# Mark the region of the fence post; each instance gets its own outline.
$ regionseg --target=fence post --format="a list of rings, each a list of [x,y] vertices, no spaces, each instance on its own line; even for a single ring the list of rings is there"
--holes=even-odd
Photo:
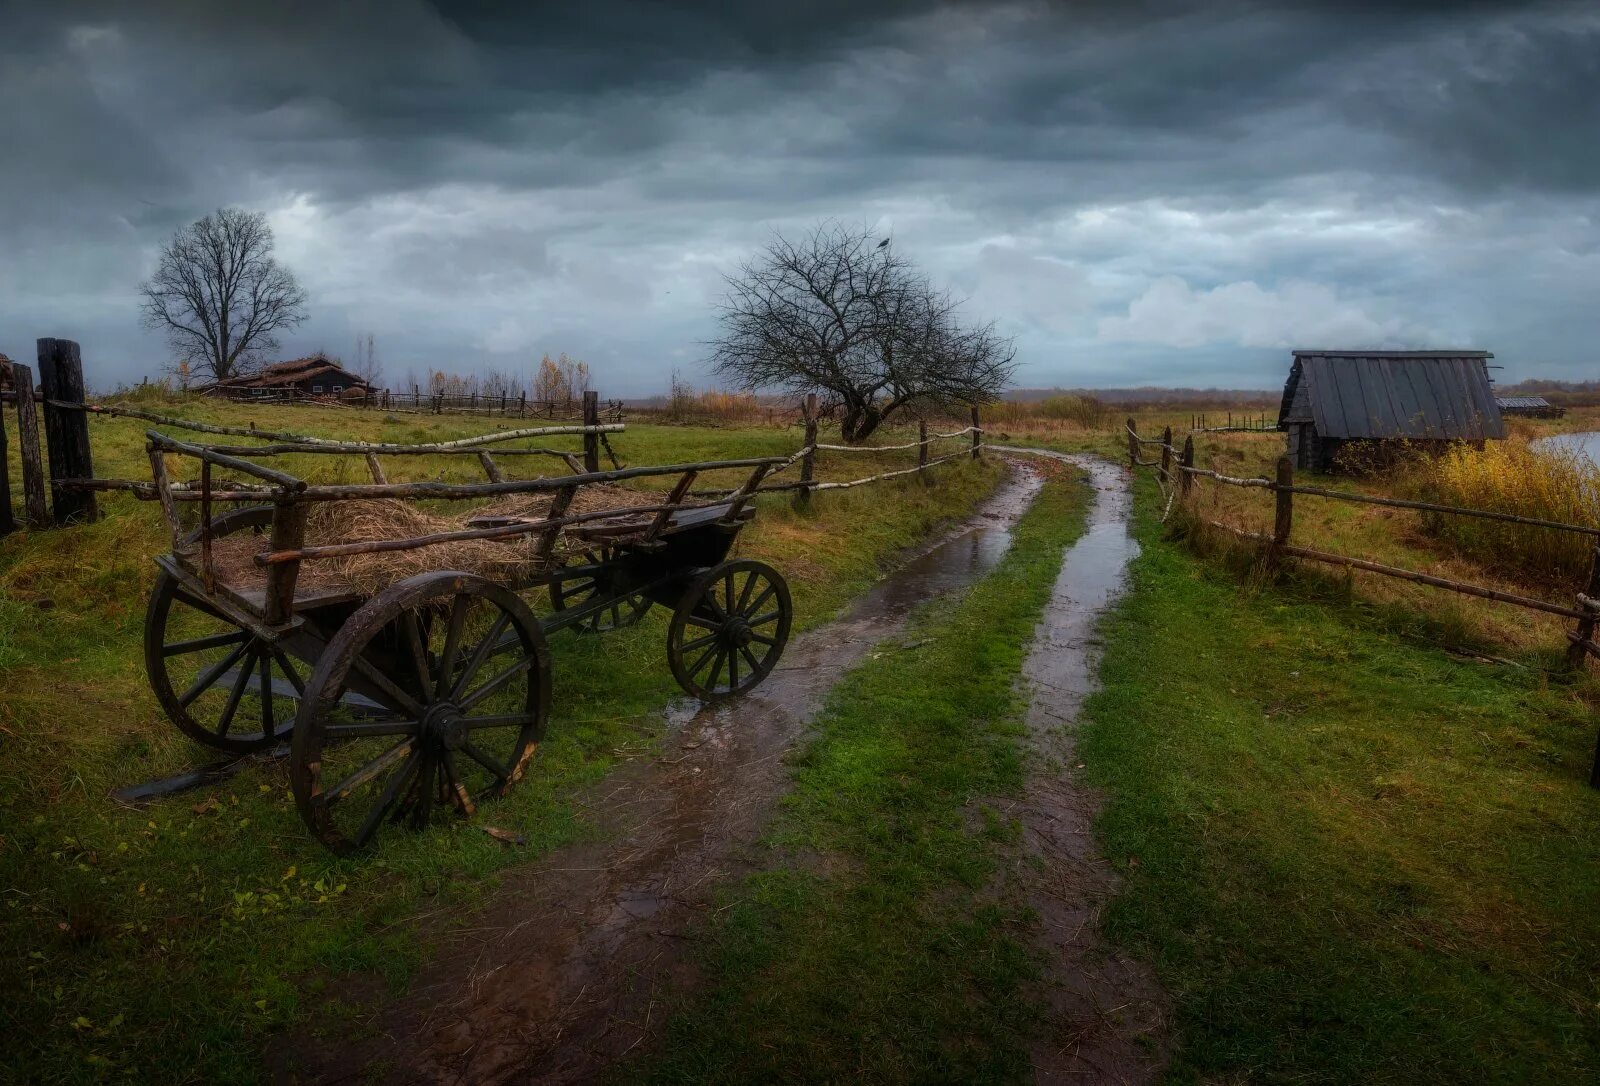
[[[84,401],[84,386],[79,344],[71,340],[42,338],[37,341],[40,382],[45,400],[44,411],[45,432],[49,456],[54,518],[57,525],[94,520],[98,511],[94,492],[64,490],[58,484],[60,480],[70,478],[93,478],[93,470],[86,412],[80,408]],[[53,407],[51,401],[80,405],[79,409]]]
[[[519,418],[525,417],[526,401],[526,392],[524,391],[519,392]]]
[[[1191,433],[1186,439],[1180,461],[1180,468],[1194,466],[1195,458],[1194,441]],[[1183,497],[1187,498],[1192,482],[1192,477],[1189,472],[1180,470],[1180,492]]]
[[[588,390],[583,393],[583,424],[587,429],[584,435],[584,462],[586,472],[594,473],[600,470],[600,435],[591,429],[599,425],[598,410],[598,393],[593,390]]]
[[[13,384],[16,395],[20,465],[24,503],[24,522],[31,529],[41,529],[48,526],[49,518],[44,481],[44,461],[40,442],[38,417],[35,406],[32,369],[20,363],[13,363]]]
[[[1168,425],[1163,431],[1162,440],[1162,449],[1160,463],[1160,474],[1166,485],[1171,486],[1171,453],[1172,429]]]
[[[1139,445],[1137,437],[1136,423],[1131,416],[1125,419],[1125,433],[1130,463],[1130,470],[1137,467]]]
[[[929,457],[927,423],[925,419],[919,419],[918,467],[922,467],[927,465]]]
[[[0,538],[16,529],[16,522],[12,513],[8,461],[8,445],[4,418],[3,401],[0,401]],[[8,362],[0,361],[0,367],[10,366]]]
[[[804,416],[804,433],[803,446],[809,450],[815,445],[817,438],[817,395],[809,392],[805,399],[803,408]],[[805,453],[801,460],[799,481],[803,484],[808,484],[814,481],[814,450]],[[812,496],[811,486],[802,486],[796,490],[795,507],[802,510],[809,508]]]
[[[980,410],[975,403],[971,408],[972,443],[971,458],[975,461],[980,459],[983,434],[981,429]]]
[[[1274,549],[1281,547],[1289,542],[1292,525],[1293,495],[1291,488],[1294,481],[1294,471],[1292,462],[1286,454],[1278,459],[1277,464],[1275,490],[1276,499],[1273,544]]]
[[[1597,622],[1595,617],[1587,617],[1579,620],[1575,641],[1567,648],[1566,663],[1569,670],[1578,670],[1584,666],[1588,651],[1581,642],[1594,640]],[[1584,594],[1590,599],[1600,598],[1600,547],[1596,547],[1592,553],[1590,573]],[[1592,616],[1594,612],[1591,606],[1580,602],[1579,606]]]

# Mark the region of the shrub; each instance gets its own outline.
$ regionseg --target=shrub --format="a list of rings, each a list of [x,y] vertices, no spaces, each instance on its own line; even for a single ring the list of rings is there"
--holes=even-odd
[[[1427,500],[1539,519],[1600,527],[1600,466],[1574,450],[1506,441],[1479,448],[1458,445],[1439,457],[1414,463],[1421,493]],[[1442,514],[1424,514],[1426,531],[1489,566],[1541,577],[1558,576],[1581,584],[1587,577],[1595,540],[1585,535],[1517,524]]]

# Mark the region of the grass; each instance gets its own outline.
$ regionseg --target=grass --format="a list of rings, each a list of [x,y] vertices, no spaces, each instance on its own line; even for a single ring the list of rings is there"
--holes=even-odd
[[[1104,687],[1089,703],[1079,752],[1110,800],[1098,827],[1105,852],[1122,871],[1126,891],[1107,914],[1113,938],[1154,963],[1175,1000],[1176,1081],[1416,1082],[1592,1082],[1600,1071],[1600,799],[1585,783],[1596,730],[1584,687],[1554,687],[1532,671],[1471,663],[1385,630],[1362,600],[1339,605],[1290,585],[1243,593],[1234,577],[1160,537],[1152,483],[1143,480],[1137,530],[1145,551],[1135,563],[1131,590],[1105,627]]]
[[[283,765],[253,767],[226,783],[131,810],[112,803],[109,790],[212,760],[165,721],[146,686],[139,649],[144,603],[164,537],[155,508],[118,495],[105,501],[99,523],[0,539],[0,832],[0,1026],[6,1036],[0,1078],[34,1082],[132,1076],[161,1081],[243,1081],[261,1077],[258,1055],[264,1036],[307,1017],[346,974],[372,972],[398,986],[428,951],[424,924],[465,924],[508,865],[531,862],[587,831],[567,798],[629,754],[648,749],[661,735],[660,708],[679,694],[664,665],[664,616],[602,639],[563,634],[554,639],[554,705],[549,736],[520,788],[478,819],[526,836],[526,847],[508,850],[469,824],[392,837],[369,860],[339,861],[314,844],[295,814]],[[822,621],[937,522],[966,513],[997,479],[997,465],[960,462],[935,469],[936,486],[914,478],[818,496],[811,513],[796,513],[782,500],[762,499],[758,521],[739,538],[739,553],[769,560],[791,579],[800,627]],[[785,452],[798,445],[797,431],[639,426],[612,440],[626,462],[657,463]],[[496,421],[285,408],[257,413],[265,427],[406,442],[492,430]],[[141,423],[96,418],[90,423],[98,475],[145,478]],[[248,407],[192,402],[155,409],[234,424],[251,417]],[[406,465],[410,475],[470,476],[470,457]],[[290,468],[360,479],[360,465],[321,456]],[[824,479],[871,472],[839,456],[818,463]],[[904,453],[860,460],[902,463]]]
[[[1024,907],[993,892],[997,859],[1015,847],[1017,827],[994,814],[989,801],[1019,792],[1024,766],[1015,679],[1067,545],[1080,530],[1089,491],[1064,477],[1050,483],[1020,524],[1008,557],[962,598],[931,603],[914,620],[903,642],[927,642],[913,652],[889,651],[857,667],[833,692],[794,771],[794,787],[765,843],[770,850],[764,869],[731,889],[707,936],[707,988],[674,1016],[665,1048],[642,1065],[621,1068],[620,1079],[672,1082],[863,1081],[989,1081],[1022,1077],[1028,1066],[1025,1043],[1038,1014],[1023,988],[1038,968],[1024,940],[1031,920]]]

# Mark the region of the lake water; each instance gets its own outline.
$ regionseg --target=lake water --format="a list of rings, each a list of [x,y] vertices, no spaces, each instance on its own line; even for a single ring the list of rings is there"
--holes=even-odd
[[[1600,464],[1600,432],[1581,432],[1557,435],[1539,439],[1532,443],[1534,447],[1576,452],[1584,456],[1594,463]]]

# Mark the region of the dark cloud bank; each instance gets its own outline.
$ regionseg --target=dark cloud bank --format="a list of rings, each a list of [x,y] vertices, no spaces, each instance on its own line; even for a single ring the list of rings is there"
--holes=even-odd
[[[286,260],[312,294],[312,317],[284,348],[349,351],[359,333],[374,332],[392,380],[411,368],[517,367],[546,350],[589,357],[607,390],[643,395],[661,389],[672,366],[697,376],[720,279],[774,229],[798,229],[826,216],[871,223],[1017,336],[1027,385],[1268,385],[1280,377],[1289,345],[1477,345],[1495,350],[1511,375],[1594,377],[1594,292],[1600,260],[1600,9],[1594,5],[885,3],[603,3],[536,5],[384,3],[0,3],[0,350],[25,358],[39,334],[78,337],[101,384],[159,372],[165,347],[138,327],[135,290],[169,231],[222,203],[268,211]]]

